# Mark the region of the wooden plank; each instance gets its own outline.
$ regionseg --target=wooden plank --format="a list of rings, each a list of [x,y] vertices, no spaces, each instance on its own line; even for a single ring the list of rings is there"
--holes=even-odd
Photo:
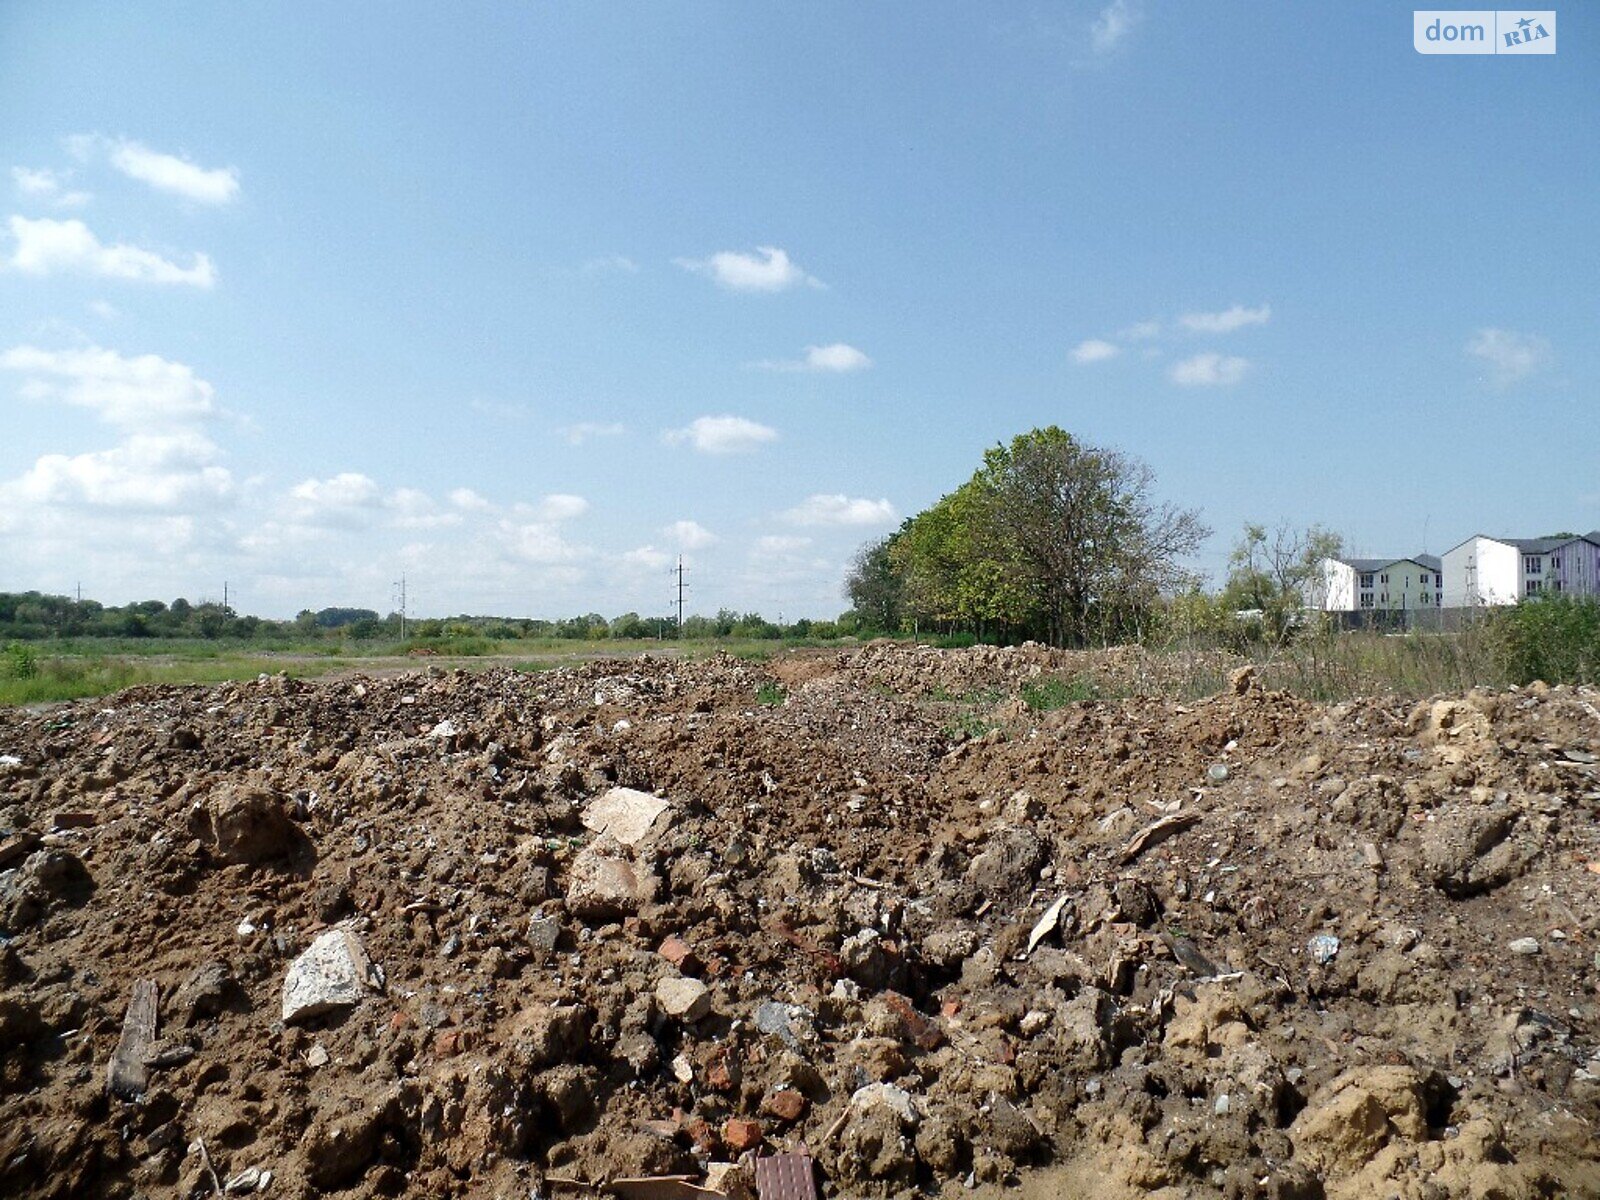
[[[125,1100],[135,1100],[145,1091],[148,1083],[147,1059],[156,1034],[159,988],[155,981],[144,979],[136,982],[126,1013],[119,1043],[108,1065],[107,1088],[110,1093]]]

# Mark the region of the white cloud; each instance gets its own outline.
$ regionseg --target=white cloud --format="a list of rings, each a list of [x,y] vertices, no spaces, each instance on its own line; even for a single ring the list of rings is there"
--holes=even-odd
[[[1122,44],[1142,18],[1142,13],[1135,0],[1114,0],[1099,13],[1091,26],[1091,44],[1097,54],[1109,54]]]
[[[662,437],[670,444],[686,443],[699,452],[720,455],[748,452],[763,444],[776,440],[779,435],[775,429],[738,416],[700,416],[686,428],[667,431]]]
[[[761,245],[754,255],[731,251],[720,251],[703,260],[679,258],[673,261],[685,269],[707,275],[721,286],[730,290],[748,292],[776,292],[803,285],[821,288],[825,286],[794,263],[783,249]]]
[[[343,472],[325,480],[307,479],[294,486],[289,493],[294,500],[301,502],[308,515],[319,510],[345,510],[375,508],[381,500],[381,488],[372,478],[357,472]]]
[[[215,414],[212,385],[197,376],[190,366],[151,355],[128,357],[99,347],[54,351],[23,345],[0,352],[0,367],[27,375],[26,393],[36,399],[54,399],[93,411],[110,424],[143,431],[155,426],[190,423]]]
[[[429,530],[461,526],[464,519],[462,513],[443,510],[428,494],[418,489],[407,487],[400,487],[391,492],[383,501],[384,507],[392,513],[391,522],[394,528],[408,530]]]
[[[1158,320],[1148,320],[1133,324],[1120,331],[1117,336],[1130,341],[1140,341],[1153,339],[1160,336],[1163,329],[1162,322]]]
[[[1072,357],[1077,364],[1090,364],[1107,360],[1121,354],[1121,348],[1112,343],[1101,339],[1089,339],[1082,342],[1071,351]]]
[[[453,490],[449,493],[449,501],[458,508],[467,511],[486,511],[492,507],[488,500],[470,488],[461,487]]]
[[[804,358],[796,360],[764,360],[754,365],[766,370],[832,373],[849,373],[870,368],[874,361],[859,349],[844,343],[833,343],[823,346],[806,346]]]
[[[233,200],[239,192],[238,171],[234,168],[203,168],[183,158],[154,151],[138,142],[123,140],[111,148],[110,163],[124,174],[160,190],[176,194],[197,202],[209,204],[224,204]]]
[[[678,546],[687,550],[701,549],[714,544],[718,539],[711,531],[693,520],[682,519],[665,526],[661,531],[664,537]]]
[[[136,435],[112,449],[71,456],[56,454],[42,456],[28,472],[3,490],[12,492],[12,499],[41,505],[78,506],[132,510],[173,510],[228,501],[234,490],[231,472],[216,463],[220,453],[215,444],[200,434],[190,431],[177,433]]]
[[[587,275],[613,274],[617,273],[632,274],[639,272],[639,265],[629,257],[619,254],[610,254],[586,260],[579,268],[580,274]]]
[[[88,304],[89,311],[104,320],[113,320],[120,316],[119,309],[103,299],[96,299]]]
[[[1250,325],[1264,324],[1271,318],[1270,304],[1251,309],[1237,304],[1224,311],[1212,313],[1200,312],[1188,313],[1180,317],[1181,324],[1191,331],[1207,333],[1229,333]]]
[[[581,445],[590,440],[618,436],[626,433],[628,427],[619,423],[580,422],[563,428],[559,431],[572,445]]]
[[[149,250],[125,244],[106,245],[80,220],[29,219],[15,214],[8,221],[16,246],[8,264],[18,271],[43,276],[61,271],[141,282],[213,287],[216,277],[214,266],[208,255],[195,253],[192,266],[184,267]]]
[[[1174,364],[1169,372],[1169,377],[1174,383],[1184,386],[1220,386],[1237,384],[1251,367],[1249,361],[1241,357],[1226,356],[1213,352],[1205,352]]]
[[[780,514],[786,523],[802,526],[880,526],[894,524],[899,518],[894,506],[886,499],[873,500],[849,497],[843,494],[813,494],[799,505]]]
[[[1492,383],[1498,387],[1507,387],[1544,369],[1551,362],[1552,350],[1550,342],[1542,336],[1495,328],[1479,329],[1466,345],[1465,352],[1488,366]]]
[[[524,562],[542,565],[568,563],[587,556],[588,550],[565,541],[556,525],[546,522],[507,522],[502,523],[501,530],[514,557]]]
[[[624,552],[619,559],[626,567],[639,568],[649,571],[661,571],[671,566],[674,560],[672,555],[652,545],[646,545]]]
[[[557,493],[547,495],[536,505],[528,506],[527,509],[537,522],[553,524],[583,516],[589,509],[591,504],[583,497],[578,495]]]
[[[36,169],[16,166],[10,171],[17,192],[24,197],[48,201],[58,207],[80,207],[88,203],[93,197],[88,193],[83,191],[65,191],[64,186],[71,173],[65,175],[49,169]]]

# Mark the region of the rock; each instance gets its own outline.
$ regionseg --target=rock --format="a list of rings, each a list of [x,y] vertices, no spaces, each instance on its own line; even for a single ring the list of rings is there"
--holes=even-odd
[[[1340,1175],[1359,1169],[1396,1137],[1419,1142],[1428,1136],[1423,1080],[1413,1068],[1398,1066],[1352,1068],[1323,1088],[1293,1122],[1289,1134],[1298,1158],[1319,1171]]]
[[[875,929],[865,928],[843,942],[839,952],[839,961],[846,975],[868,989],[877,990],[889,985],[896,965],[882,944],[883,938]]]
[[[751,1119],[729,1118],[722,1127],[722,1139],[725,1145],[737,1155],[749,1150],[753,1150],[762,1144],[765,1135],[759,1122]]]
[[[217,856],[226,863],[258,865],[284,859],[305,847],[306,839],[290,819],[276,796],[262,789],[239,785],[226,785],[214,792],[196,813],[194,824],[196,836],[212,845]]]
[[[173,994],[169,1002],[169,1019],[174,1019],[185,1025],[192,1025],[203,1018],[217,1015],[237,989],[237,984],[228,965],[219,961],[212,961],[203,964],[191,973]]]
[[[697,1021],[709,1014],[712,1008],[712,996],[706,985],[695,979],[678,976],[663,979],[656,985],[655,994],[657,1003],[666,1014],[676,1019],[689,1023]]]
[[[770,1001],[758,1005],[753,1015],[754,1023],[758,1031],[766,1035],[775,1036],[793,1049],[799,1049],[803,1042],[816,1041],[815,1017],[809,1010],[801,1006]]]
[[[369,959],[360,939],[350,930],[341,928],[324,932],[292,964],[285,979],[282,998],[282,1019],[286,1025],[303,1021],[322,1014],[352,1007],[367,995],[383,987],[382,971]]]
[[[988,897],[1000,899],[1032,887],[1035,873],[1046,857],[1044,844],[1032,830],[1023,827],[1001,826],[991,836],[984,850],[971,860],[966,877]]]
[[[756,1200],[755,1180],[753,1172],[742,1164],[723,1162],[713,1162],[707,1165],[705,1186],[707,1190],[721,1193],[730,1200]]]
[[[53,903],[79,904],[88,899],[95,886],[93,878],[77,856],[63,849],[52,847],[32,852],[14,873],[0,880],[0,932],[18,933],[43,918]]]
[[[657,951],[660,956],[680,971],[691,974],[698,972],[700,963],[691,946],[680,937],[673,935],[663,941]]]
[[[767,1097],[763,1102],[762,1109],[782,1122],[794,1122],[803,1116],[808,1103],[804,1095],[792,1089],[780,1089]]]
[[[622,845],[630,848],[649,845],[667,831],[671,824],[670,805],[666,800],[648,793],[625,787],[614,787],[591,803],[584,811],[582,821],[585,827],[599,834],[609,836]]]
[[[1256,667],[1252,664],[1233,669],[1228,676],[1229,693],[1238,696],[1244,696],[1254,688],[1260,687]]]
[[[636,914],[642,906],[655,900],[660,884],[659,878],[643,864],[637,864],[622,856],[616,842],[602,839],[583,847],[573,860],[566,897],[568,909],[583,920],[610,919]]]
[[[1507,948],[1511,953],[1522,956],[1532,956],[1541,953],[1541,943],[1534,937],[1523,937],[1510,941]]]
[[[936,966],[947,969],[957,967],[977,950],[980,942],[977,932],[971,928],[957,927],[937,930],[927,935],[919,945],[924,960]]]
[[[1423,840],[1423,856],[1430,883],[1452,897],[1463,898],[1491,890],[1521,875],[1538,849],[1513,834],[1518,822],[1518,813],[1503,805],[1487,806],[1458,807],[1443,813],[1425,829]]]

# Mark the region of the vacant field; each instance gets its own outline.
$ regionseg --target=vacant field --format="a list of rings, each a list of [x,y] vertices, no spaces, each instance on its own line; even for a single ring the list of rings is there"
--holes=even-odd
[[[1485,689],[1422,701],[1390,697],[1322,704],[1273,689],[1225,656],[1187,660],[1140,651],[938,650],[881,643],[772,659],[603,659],[535,673],[497,668],[131,689],[110,700],[0,712],[0,1194],[23,1196],[209,1195],[219,1183],[285,1195],[580,1196],[629,1176],[683,1174],[737,1196],[752,1155],[805,1148],[833,1195],[912,1197],[1021,1184],[1023,1196],[1532,1197],[1599,1194],[1600,693],[1574,688]],[[1210,697],[1171,698],[1208,672],[1224,685]]]

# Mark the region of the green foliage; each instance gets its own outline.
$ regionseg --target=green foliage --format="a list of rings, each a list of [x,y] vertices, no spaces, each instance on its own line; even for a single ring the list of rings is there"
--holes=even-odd
[[[905,523],[897,533],[860,551],[847,586],[858,617],[868,628],[880,628],[894,614],[901,630],[966,634],[978,640],[1040,639],[1058,645],[1123,640],[1142,631],[1160,594],[1183,582],[1177,561],[1194,550],[1207,532],[1195,513],[1152,502],[1153,475],[1147,466],[1122,452],[1090,446],[1053,426],[1034,430],[986,452],[982,466],[966,483]]]
[[[758,689],[756,695],[757,703],[766,707],[774,707],[781,706],[786,698],[786,691],[779,685],[772,682],[763,682]]]
[[[1549,684],[1600,684],[1600,598],[1544,594],[1496,612],[1492,619],[1492,636],[1496,658],[1510,679],[1522,685],[1539,679]]]
[[[1229,612],[1254,614],[1239,627],[1246,636],[1281,646],[1301,624],[1305,607],[1320,608],[1323,560],[1341,554],[1344,540],[1337,534],[1316,525],[1300,532],[1283,523],[1270,533],[1264,525],[1248,524],[1230,556],[1230,573],[1221,597],[1222,607]]]
[[[1029,709],[1036,712],[1051,712],[1071,704],[1089,701],[1098,698],[1098,691],[1092,680],[1084,676],[1077,676],[1069,679],[1056,676],[1050,676],[1023,684],[1020,690],[1021,698]]]
[[[38,656],[31,648],[18,642],[9,642],[0,653],[0,678],[14,680],[25,680],[35,678],[39,672]]]

